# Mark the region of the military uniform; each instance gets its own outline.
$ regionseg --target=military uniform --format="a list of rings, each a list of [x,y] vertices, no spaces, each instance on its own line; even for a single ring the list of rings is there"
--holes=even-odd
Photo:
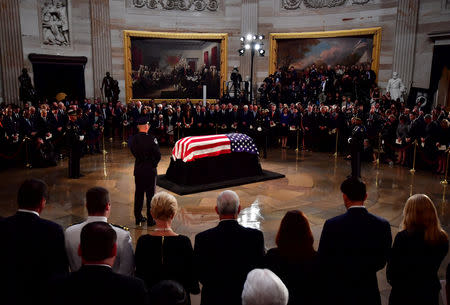
[[[364,139],[366,134],[364,126],[360,125],[355,125],[352,131],[351,138],[349,138],[349,142],[351,147],[351,163],[352,171],[351,175],[354,177],[361,178],[361,153],[364,148],[363,142],[364,144]]]
[[[130,139],[129,144],[129,148],[136,159],[134,168],[135,184],[136,185],[135,194],[134,212],[136,220],[136,223],[140,223],[143,219],[141,212],[143,207],[144,193],[146,193],[147,203],[147,214],[148,222],[151,223],[152,219],[150,212],[151,200],[154,194],[156,185],[157,170],[157,166],[161,158],[161,155],[158,143],[155,137],[147,133],[139,132]],[[141,122],[142,117],[137,124],[146,124]]]
[[[110,224],[117,234],[117,255],[111,270],[122,275],[132,276],[134,272],[134,257],[131,237],[127,228],[111,224]],[[103,216],[88,216],[87,220],[81,223],[69,226],[65,231],[65,243],[66,251],[71,271],[74,272],[81,268],[81,258],[78,254],[78,249],[80,242],[80,236],[82,228],[87,224],[93,222],[107,222],[107,218]]]
[[[69,121],[66,130],[66,135],[69,148],[70,149],[69,154],[69,162],[68,166],[69,170],[69,178],[76,179],[81,177],[80,170],[80,158],[81,158],[84,136],[82,135],[81,130],[79,126],[76,122]]]

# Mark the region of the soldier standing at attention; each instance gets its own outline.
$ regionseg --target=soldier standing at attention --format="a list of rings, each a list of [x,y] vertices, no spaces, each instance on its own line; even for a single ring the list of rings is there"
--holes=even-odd
[[[69,148],[70,148],[68,165],[69,171],[69,178],[77,179],[83,176],[80,172],[80,161],[82,150],[84,137],[81,132],[81,130],[77,122],[77,113],[75,110],[71,110],[68,112],[69,120],[67,127],[66,132],[68,144]]]
[[[366,134],[365,128],[362,124],[362,120],[357,117],[353,117],[352,120],[353,127],[351,136],[348,140],[351,147],[351,165],[352,169],[351,176],[355,178],[361,178],[361,153],[364,149],[364,141]]]
[[[136,221],[136,225],[140,225],[147,220],[147,225],[150,226],[156,225],[150,213],[151,201],[155,192],[157,173],[157,166],[161,158],[161,155],[157,139],[148,133],[149,129],[149,123],[146,117],[142,117],[137,120],[138,133],[131,138],[129,142],[129,148],[136,159],[134,168],[135,184],[136,188],[135,193],[134,212]],[[143,217],[141,213],[142,212],[144,197],[144,193],[146,193],[147,205],[147,218]]]

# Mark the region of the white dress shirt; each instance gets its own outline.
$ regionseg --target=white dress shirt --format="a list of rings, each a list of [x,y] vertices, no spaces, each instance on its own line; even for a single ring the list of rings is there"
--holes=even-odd
[[[117,237],[117,255],[114,264],[112,268],[114,272],[124,275],[131,276],[134,272],[134,257],[131,237],[129,232],[121,228],[111,225],[112,228],[116,231]],[[78,249],[80,242],[80,236],[82,228],[87,224],[93,222],[107,222],[107,218],[102,216],[88,216],[87,220],[79,224],[72,225],[65,230],[65,245],[71,271],[77,271],[81,266],[81,258],[78,254]]]

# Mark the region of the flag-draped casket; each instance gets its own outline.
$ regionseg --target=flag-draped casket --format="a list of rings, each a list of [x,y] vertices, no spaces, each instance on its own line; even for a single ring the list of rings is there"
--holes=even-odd
[[[178,184],[191,185],[214,182],[223,180],[254,176],[262,174],[262,170],[259,162],[258,151],[253,139],[244,134],[236,133],[227,134],[200,136],[185,137],[176,142],[172,152],[171,162],[166,173],[166,178]]]

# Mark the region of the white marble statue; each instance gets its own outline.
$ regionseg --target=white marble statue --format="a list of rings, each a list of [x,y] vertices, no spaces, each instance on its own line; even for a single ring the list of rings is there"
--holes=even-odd
[[[403,100],[403,95],[406,91],[406,89],[401,79],[399,77],[398,79],[398,74],[397,72],[393,72],[393,77],[389,80],[386,88],[386,92],[389,92],[392,100],[396,101],[398,97],[402,102]]]

